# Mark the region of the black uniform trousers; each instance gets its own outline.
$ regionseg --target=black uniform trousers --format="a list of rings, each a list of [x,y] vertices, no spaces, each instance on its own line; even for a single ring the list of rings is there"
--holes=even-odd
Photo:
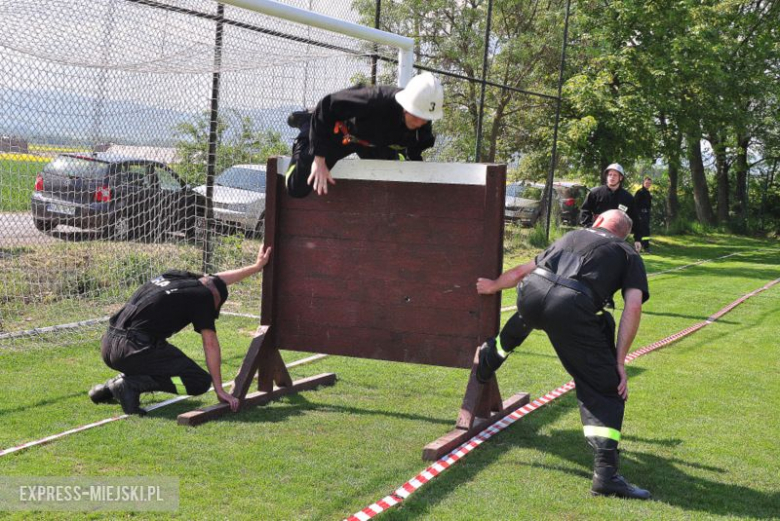
[[[310,175],[314,156],[310,149],[310,130],[311,124],[308,120],[301,128],[300,132],[293,145],[291,163],[285,175],[285,181],[288,194],[293,197],[303,198],[309,195],[313,189],[307,182]],[[338,161],[354,153],[362,159],[399,159],[399,154],[388,148],[367,146],[351,143],[331,150],[324,158],[328,169],[332,169]]]
[[[650,246],[649,237],[651,236],[650,229],[650,208],[640,208],[638,212],[640,220],[639,226],[639,230],[643,238],[641,242],[643,249],[647,250]]]
[[[591,298],[573,289],[563,286],[531,273],[522,282],[518,291],[518,311],[505,325],[500,334],[500,345],[507,353],[520,345],[533,329],[545,330],[564,368],[573,377],[583,426],[604,427],[620,431],[624,417],[625,405],[617,390],[620,380],[618,372],[614,334],[615,330],[614,321],[609,313],[599,311]],[[614,448],[617,444],[616,440],[604,437],[592,438],[588,437],[588,441],[599,448]]]
[[[211,385],[211,377],[208,373],[176,347],[164,340],[155,340],[139,332],[118,329],[111,327],[103,337],[101,345],[101,353],[104,361],[108,366],[129,376],[138,375],[150,376],[159,384],[160,390],[177,394],[177,389],[171,378],[176,377],[180,378],[189,395],[199,395],[208,391]]]

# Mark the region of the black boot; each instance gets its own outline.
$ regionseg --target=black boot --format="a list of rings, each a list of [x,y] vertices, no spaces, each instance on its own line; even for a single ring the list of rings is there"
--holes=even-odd
[[[109,386],[114,380],[121,378],[121,374],[107,381],[103,384],[98,384],[92,387],[88,393],[89,397],[95,404],[106,403],[113,403],[115,400]]]
[[[140,407],[140,394],[144,392],[159,391],[165,390],[160,383],[150,376],[142,375],[123,375],[111,381],[108,386],[112,394],[122,407],[123,411],[127,414],[145,415],[146,411]]]
[[[495,373],[503,363],[506,358],[499,354],[495,339],[491,338],[486,341],[480,348],[479,355],[479,361],[476,373],[476,376],[479,383],[484,384],[494,377]]]
[[[646,500],[651,498],[651,492],[634,486],[618,473],[619,460],[619,453],[618,449],[596,449],[595,453],[594,468],[594,473],[591,492],[594,496],[613,496],[632,499],[639,499]]]
[[[293,112],[288,116],[287,121],[288,126],[299,129],[303,127],[305,123],[311,120],[312,114],[309,110],[302,110]]]

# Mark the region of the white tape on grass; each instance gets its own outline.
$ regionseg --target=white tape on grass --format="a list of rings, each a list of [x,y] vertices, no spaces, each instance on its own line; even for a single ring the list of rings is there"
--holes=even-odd
[[[28,442],[0,451],[0,457],[20,451],[32,447],[45,444],[55,440],[60,439],[75,433],[81,432],[117,421],[126,419],[130,415],[124,414],[71,429],[33,441]],[[182,395],[157,403],[145,408],[147,413],[184,400],[191,397],[188,395]],[[303,359],[292,362],[286,365],[288,369],[324,358],[329,355],[322,354],[318,354]],[[232,385],[233,381],[223,384],[223,388]],[[208,390],[213,390],[213,387]]]

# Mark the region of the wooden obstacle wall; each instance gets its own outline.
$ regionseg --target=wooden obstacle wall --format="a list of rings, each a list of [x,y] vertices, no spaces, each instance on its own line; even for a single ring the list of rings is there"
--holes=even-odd
[[[340,161],[331,173],[337,182],[326,195],[295,199],[286,194],[282,172],[286,172],[290,161],[276,157],[268,162],[265,243],[273,248],[270,262],[264,267],[261,324],[250,345],[230,393],[241,400],[241,408],[268,403],[285,395],[336,383],[336,374],[326,373],[293,381],[284,365],[279,349],[471,369],[463,402],[453,430],[423,448],[424,459],[436,459],[529,401],[528,393],[518,393],[503,401],[495,377],[483,385],[476,380],[477,350],[484,340],[498,334],[501,295],[479,296],[476,291],[476,279],[481,276],[495,278],[501,273],[505,184],[505,166],[384,161]],[[178,415],[179,424],[196,425],[228,413],[228,404],[220,403]],[[248,393],[256,376],[258,391]]]
[[[351,160],[340,161],[332,171],[337,183],[324,197],[313,193],[303,200],[287,196],[281,174],[287,170],[287,158],[269,160],[266,219],[266,243],[275,248],[263,278],[262,325],[273,325],[273,341],[276,348],[385,360],[467,368],[472,366],[475,348],[487,338],[496,334],[499,326],[500,296],[479,296],[474,288],[478,276],[495,277],[501,272],[505,181],[505,166],[494,165]]]

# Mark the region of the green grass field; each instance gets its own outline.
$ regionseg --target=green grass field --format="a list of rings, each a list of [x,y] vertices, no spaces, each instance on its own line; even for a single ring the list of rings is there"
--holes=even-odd
[[[22,161],[4,158],[0,154],[0,212],[7,212],[26,211],[30,209],[30,199],[35,183],[36,176],[45,166],[46,162],[36,161]]]
[[[0,153],[0,212],[14,212],[30,210],[30,197],[34,187],[37,174],[41,172],[45,165],[53,159],[58,153],[83,151],[83,149],[53,145],[38,145],[32,144],[30,148],[30,154]]]
[[[45,327],[109,315],[118,309],[140,284],[171,266],[171,259],[176,259],[176,268],[198,271],[201,266],[201,249],[194,244],[172,240],[163,244],[128,241],[85,240],[76,242],[60,241],[49,244],[33,244],[0,250],[0,273],[3,273],[4,298],[0,298],[0,333],[23,331],[35,327]],[[215,240],[215,271],[249,263],[256,257],[260,241],[233,237],[222,237]],[[252,278],[231,288],[231,298],[225,305],[225,311],[240,313],[256,313],[259,307],[260,278]]]
[[[780,318],[780,284],[748,300],[715,323],[669,347],[648,354],[629,365],[630,393],[624,429],[622,471],[630,480],[653,491],[656,501],[641,502],[589,497],[591,455],[584,440],[573,392],[519,420],[380,518],[385,520],[774,519],[780,518],[780,379],[780,350],[776,341]],[[215,401],[213,394],[191,399],[138,418],[121,421],[0,458],[0,476],[172,476],[180,479],[180,507],[176,519],[341,520],[388,494],[428,466],[420,458],[423,446],[452,429],[466,384],[467,371],[336,357],[291,369],[294,379],[330,371],[338,373],[337,385],[305,393],[192,429],[175,425],[176,414]],[[780,276],[780,251],[777,243],[722,235],[659,238],[645,260],[650,274],[733,253],[739,254],[649,278],[651,294],[634,348],[642,347],[703,320],[741,296]],[[119,406],[94,406],[86,396],[87,388],[113,375],[101,362],[97,335],[88,341],[65,345],[54,336],[47,347],[8,349],[0,353],[0,449],[115,415]],[[504,395],[526,390],[534,398],[569,381],[544,334],[534,333],[497,375]],[[236,372],[256,324],[253,320],[223,316],[218,325],[223,351],[223,374],[228,381]],[[172,341],[203,364],[198,334],[183,332]],[[40,519],[99,519],[96,513],[37,513]],[[141,519],[167,519],[171,514],[124,513],[110,517]],[[517,251],[506,266],[532,258],[534,251]],[[9,519],[30,519],[30,512],[4,514]],[[285,352],[287,363],[308,354]],[[504,306],[514,303],[513,290],[503,295]],[[160,393],[144,401],[150,404],[170,397]]]

